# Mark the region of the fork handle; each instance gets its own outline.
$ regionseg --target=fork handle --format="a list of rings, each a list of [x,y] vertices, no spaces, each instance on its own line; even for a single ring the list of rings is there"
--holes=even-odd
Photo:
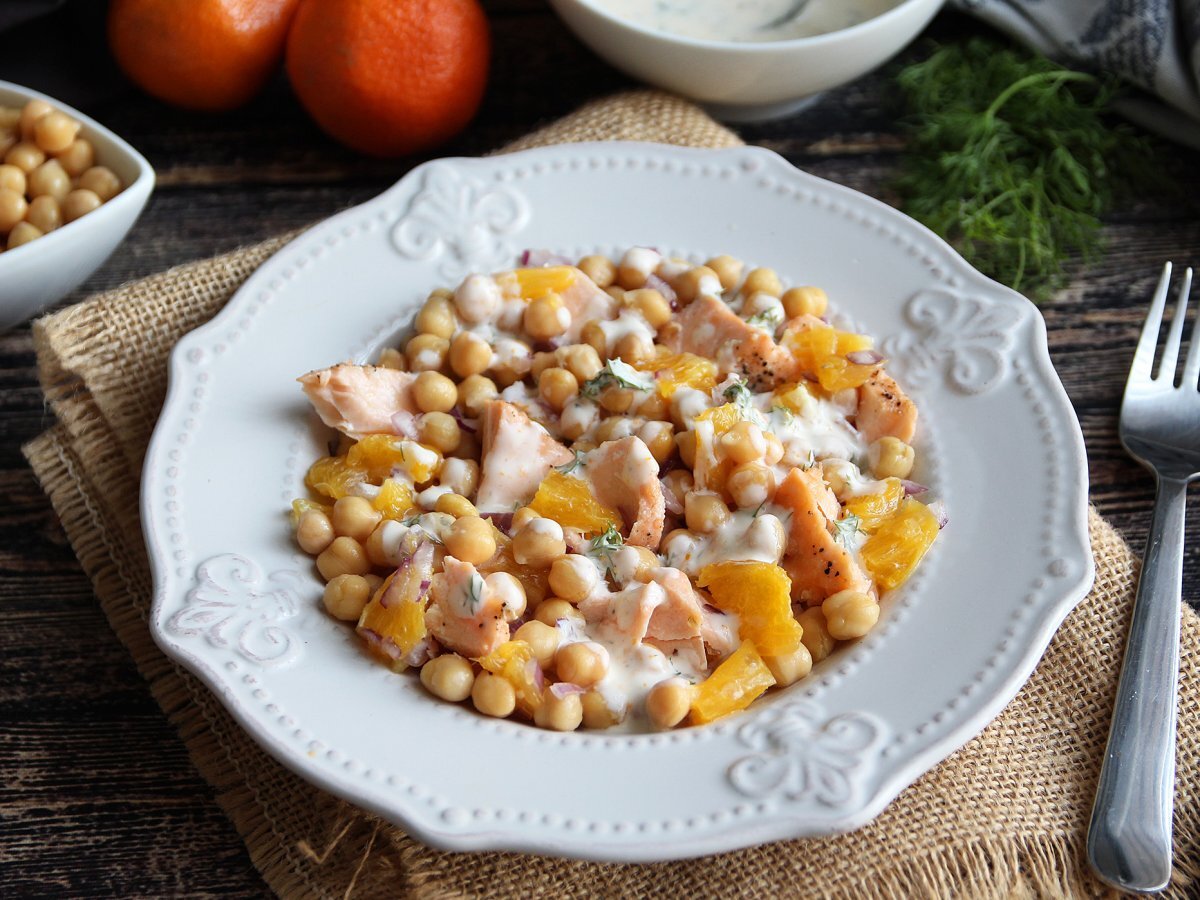
[[[1187,481],[1159,476],[1153,518],[1143,562],[1107,746],[1088,833],[1088,858],[1095,872],[1108,883],[1124,890],[1145,892],[1161,890],[1169,882],[1172,868],[1172,817],[1174,798],[1176,719],[1185,505]]]

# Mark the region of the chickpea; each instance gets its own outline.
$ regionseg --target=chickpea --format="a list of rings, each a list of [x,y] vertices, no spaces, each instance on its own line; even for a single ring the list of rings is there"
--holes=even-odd
[[[766,446],[764,456],[764,460],[768,466],[772,466],[780,462],[784,455],[785,451],[781,441],[773,432],[764,432],[764,439]]]
[[[612,386],[607,388],[600,394],[599,401],[600,406],[607,412],[620,414],[628,411],[633,404],[635,396],[631,389]]]
[[[655,684],[648,693],[645,700],[647,714],[653,726],[661,730],[672,728],[681,723],[690,710],[692,695],[692,686],[682,677],[675,676]]]
[[[400,545],[405,529],[399,522],[389,519],[384,519],[374,528],[364,544],[364,549],[371,564],[375,566],[395,566],[398,561]]]
[[[460,702],[471,696],[474,687],[475,677],[471,664],[467,660],[455,653],[439,655],[427,662],[420,669],[420,681],[429,692],[441,699],[451,702]]]
[[[720,437],[720,445],[726,455],[737,464],[745,464],[764,458],[766,451],[766,440],[760,427],[752,422],[740,421]]]
[[[405,353],[411,372],[437,371],[443,367],[449,348],[449,342],[445,339],[429,333],[424,333],[417,335],[410,339],[405,348]]]
[[[104,166],[93,166],[80,175],[77,187],[93,191],[105,203],[122,190],[122,185],[120,180],[112,170]]]
[[[567,732],[576,730],[582,722],[582,702],[579,694],[573,693],[560,697],[553,692],[550,688],[546,688],[542,696],[542,701],[535,711],[534,722],[540,727],[556,731]]]
[[[453,304],[460,317],[468,322],[476,323],[489,319],[500,305],[502,299],[499,287],[490,277],[482,275],[469,275],[453,293]]]
[[[488,574],[484,580],[490,595],[499,599],[503,610],[504,618],[508,621],[514,621],[524,614],[527,606],[528,598],[524,587],[517,577],[508,572],[499,571]]]
[[[304,511],[299,517],[296,528],[296,539],[298,544],[303,551],[311,555],[317,555],[324,551],[333,541],[336,535],[329,518],[325,513],[319,510],[311,509]]]
[[[539,396],[556,411],[561,411],[566,404],[573,398],[578,395],[579,383],[576,377],[566,368],[552,367],[544,370],[538,380]]]
[[[723,290],[727,291],[736,286],[743,272],[744,264],[739,260],[727,255],[721,255],[708,260],[704,265],[717,275]]]
[[[577,554],[569,554],[556,559],[551,566],[549,576],[549,586],[555,595],[573,603],[577,603],[587,598],[599,583],[599,574],[594,564],[585,556]]]
[[[456,451],[459,446],[462,436],[461,429],[454,417],[444,412],[430,412],[422,415],[418,422],[418,434],[421,442],[434,448],[444,455],[448,455]]]
[[[8,152],[18,141],[17,136],[10,131],[0,128],[0,159],[1,161]]]
[[[52,195],[41,195],[30,202],[26,216],[26,220],[45,233],[51,232],[62,225],[62,212],[58,203]]]
[[[453,457],[462,459],[466,461],[473,461],[477,462],[481,458],[482,452],[482,447],[477,435],[467,432],[462,432],[460,441],[458,446],[453,452]]]
[[[58,153],[66,150],[74,141],[81,127],[79,123],[60,111],[53,111],[41,117],[36,121],[33,134],[36,144],[47,153]]]
[[[671,417],[669,401],[656,391],[644,395],[636,410],[643,418],[665,422],[669,422]]]
[[[53,105],[44,100],[35,98],[27,101],[21,109],[18,122],[21,136],[26,139],[30,139],[34,136],[37,122],[54,111]]]
[[[481,374],[490,366],[495,353],[489,343],[472,332],[463,331],[451,340],[448,356],[451,369],[460,378]]]
[[[821,608],[817,607],[811,607],[801,612],[796,619],[803,629],[802,644],[809,651],[811,659],[814,664],[828,657],[835,646],[835,640],[831,635],[828,629],[825,616]]]
[[[357,622],[371,596],[370,584],[364,576],[355,574],[345,574],[334,577],[327,583],[323,596],[323,604],[329,614],[342,621],[353,621]]]
[[[480,473],[479,463],[472,459],[461,459],[452,457],[445,460],[439,476],[440,483],[454,492],[467,498],[474,494],[478,485]]]
[[[495,383],[489,378],[480,374],[468,376],[458,387],[459,402],[468,416],[477,417],[481,414],[486,403],[498,397],[499,392]]]
[[[23,197],[26,193],[27,179],[24,171],[16,166],[9,164],[0,164],[0,189],[6,189],[15,192]]]
[[[615,284],[605,289],[605,292],[614,300],[619,304],[623,303],[626,292],[625,289]]]
[[[828,300],[826,292],[822,288],[811,286],[799,286],[790,289],[783,293],[781,300],[785,314],[789,319],[804,315],[819,317],[823,316],[827,310]]]
[[[756,293],[765,293],[776,298],[781,297],[783,290],[781,281],[775,271],[769,268],[757,268],[752,270],[747,274],[740,291],[742,296],[749,297]]]
[[[549,668],[553,662],[559,646],[560,638],[559,632],[553,623],[548,623],[538,620],[533,620],[523,624],[518,628],[513,636],[513,640],[523,641],[529,645],[536,660],[543,669]]]
[[[455,520],[444,540],[446,552],[462,561],[478,565],[492,558],[496,551],[495,535],[491,523],[478,516],[464,516]]]
[[[77,178],[85,171],[93,166],[95,161],[94,146],[85,138],[76,138],[65,150],[56,153],[56,157],[70,176]]]
[[[827,459],[820,462],[822,476],[832,492],[840,500],[845,498],[849,487],[843,472],[843,467],[847,465],[846,461],[834,459]]]
[[[598,321],[590,320],[583,325],[580,335],[582,341],[593,348],[600,359],[607,359],[607,338]]]
[[[19,223],[23,221],[28,211],[28,204],[25,197],[15,191],[5,188],[0,188],[0,233],[6,233],[10,231]]]
[[[529,302],[523,317],[523,326],[526,333],[535,340],[548,340],[562,334],[571,325],[571,316],[558,295],[552,293]]]
[[[878,621],[880,611],[878,603],[868,594],[850,590],[844,590],[827,597],[820,608],[826,620],[828,633],[837,640],[847,640],[861,637],[868,633]]]
[[[595,283],[599,288],[604,289],[612,285],[616,277],[616,265],[608,258],[601,255],[589,255],[579,260],[577,267]]]
[[[694,478],[691,472],[683,469],[675,469],[664,476],[665,488],[670,490],[682,503],[689,492],[694,490]]]
[[[781,520],[773,514],[766,513],[755,516],[746,531],[743,538],[745,545],[759,548],[762,553],[770,557],[773,562],[778,563],[783,556],[787,545],[787,534]]]
[[[630,333],[621,337],[616,343],[614,350],[616,357],[635,367],[653,359],[655,353],[653,344],[646,336],[636,333]]]
[[[506,718],[512,714],[516,705],[516,694],[513,685],[503,677],[484,671],[475,678],[470,694],[474,707],[482,714],[497,718]]]
[[[638,421],[630,417],[617,415],[604,420],[595,428],[594,438],[598,444],[620,439],[631,435]]]
[[[775,656],[766,656],[762,658],[774,677],[778,686],[785,687],[791,685],[808,675],[814,662],[809,651],[802,642],[795,650],[787,654]]]
[[[893,436],[888,435],[873,441],[868,450],[868,464],[875,478],[897,477],[904,480],[911,474],[915,460],[915,452],[913,447]]]
[[[561,526],[553,519],[539,518],[530,521],[521,528],[513,538],[512,547],[513,556],[517,563],[547,569],[554,560],[564,555],[566,551],[565,540]]]
[[[750,462],[735,467],[730,473],[726,482],[726,488],[735,503],[741,508],[754,508],[773,497],[776,488],[774,471],[761,462]]]
[[[661,567],[663,563],[654,552],[648,548],[635,545],[627,545],[626,548],[636,556],[636,562],[633,568],[633,581],[644,583],[649,582],[651,570]]]
[[[559,350],[561,366],[567,369],[581,383],[595,377],[603,369],[603,364],[595,348],[586,343],[570,345]]]
[[[466,516],[478,516],[478,510],[466,497],[453,493],[449,493],[439,496],[434,507],[435,511],[446,513],[453,516],[457,519]]]
[[[674,430],[671,422],[659,421],[649,421],[639,429],[638,435],[647,446],[655,460],[661,465],[665,463],[673,456],[677,449],[674,437]]]
[[[48,195],[61,202],[71,190],[71,180],[69,176],[57,160],[50,159],[38,167],[29,174],[27,190],[31,197]]]
[[[547,598],[540,603],[535,612],[535,620],[553,628],[559,619],[566,619],[581,625],[585,622],[582,615],[572,604],[560,598]]]
[[[653,289],[639,289],[626,293],[624,300],[627,305],[642,315],[653,329],[657,331],[671,319],[672,311],[669,303],[659,290]]]
[[[619,724],[625,717],[625,709],[617,710],[612,709],[603,695],[593,690],[581,695],[582,711],[582,723],[584,728],[593,729],[604,729]]]
[[[347,496],[337,500],[332,511],[332,526],[337,535],[350,537],[360,542],[365,541],[370,535],[382,518],[382,514],[365,498],[356,496]]]
[[[678,277],[674,286],[679,304],[685,306],[689,304],[702,294],[718,294],[721,290],[721,282],[717,273],[707,266],[698,266],[687,271]]]
[[[319,572],[327,581],[344,574],[365,575],[370,569],[370,562],[362,545],[353,538],[346,536],[337,536],[328,547],[317,556],[316,563]]]
[[[609,667],[609,652],[600,644],[588,641],[571,643],[560,647],[556,652],[554,663],[558,680],[586,687],[592,687],[604,677]]]
[[[515,511],[511,521],[510,532],[514,534],[522,528],[529,522],[539,517],[539,514],[529,507],[522,507]]]
[[[435,371],[422,371],[416,378],[412,386],[413,398],[418,408],[423,412],[447,412],[454,407],[458,400],[458,388],[450,378]]]
[[[453,306],[448,298],[439,294],[433,294],[425,302],[415,317],[414,326],[418,333],[431,334],[439,338],[448,339],[454,334],[457,324]]]
[[[407,371],[407,363],[403,354],[399,349],[388,347],[383,349],[380,353],[377,365],[386,368],[401,371]],[[71,195],[68,195],[69,202]]]
[[[7,245],[7,249],[11,250],[36,239],[44,235],[41,230],[27,221],[23,221],[16,224],[9,233]]]
[[[689,469],[694,469],[697,443],[695,431],[688,430],[676,434],[675,439],[678,446],[680,457],[684,464]]]
[[[28,175],[45,162],[45,153],[32,142],[22,141],[13,145],[5,155],[4,162],[20,169]]]
[[[715,531],[729,520],[730,514],[727,506],[717,493],[693,491],[687,494],[684,500],[686,525],[689,530],[707,535]]]
[[[539,379],[542,373],[547,369],[557,365],[557,360],[556,353],[551,351],[540,351],[534,353],[531,361],[529,374],[535,382]]]

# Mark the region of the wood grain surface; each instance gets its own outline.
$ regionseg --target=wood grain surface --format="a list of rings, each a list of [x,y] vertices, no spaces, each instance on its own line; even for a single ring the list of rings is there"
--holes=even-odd
[[[8,896],[266,895],[235,830],[224,817],[104,619],[49,505],[21,456],[19,446],[52,424],[38,388],[29,329],[27,325],[0,336],[0,785],[0,892]],[[166,108],[128,87],[113,69],[103,45],[102,4],[77,3],[37,22],[0,34],[0,78],[28,84],[80,106],[141,149],[158,171],[158,189],[124,246],[65,304],[143,276],[310,223],[379,193],[420,160],[367,161],[332,144],[306,119],[281,79],[247,109],[221,116],[197,115]],[[1168,146],[1163,162],[1177,190],[1124,205],[1106,221],[1107,254],[1044,307],[1052,356],[1079,416],[1087,442],[1093,501],[1140,548],[1148,524],[1153,486],[1150,478],[1123,454],[1116,435],[1117,410],[1129,359],[1146,303],[1162,260],[1200,264],[1200,154]],[[581,48],[539,0],[495,0],[487,5],[496,38],[490,92],[475,124],[441,153],[454,156],[484,153],[629,81]],[[802,114],[784,121],[739,129],[747,140],[776,150],[803,169],[894,203],[888,185],[903,147],[888,69],[826,95]],[[1200,603],[1200,489],[1190,495],[1185,596]],[[983,30],[973,20],[943,13],[925,36],[945,40]],[[921,53],[915,45],[901,59]]]

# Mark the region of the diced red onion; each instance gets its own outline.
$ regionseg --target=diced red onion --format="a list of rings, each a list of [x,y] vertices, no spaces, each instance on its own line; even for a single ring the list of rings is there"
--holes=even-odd
[[[677,301],[677,297],[676,293],[669,283],[656,274],[652,273],[646,279],[645,287],[659,291],[668,302],[674,308]]]
[[[906,496],[917,496],[925,493],[929,490],[928,487],[911,480],[903,479],[901,481]]]
[[[558,699],[564,699],[568,696],[586,693],[586,689],[574,683],[562,682],[557,682],[550,686],[551,693]]]
[[[536,660],[532,659],[526,663],[525,672],[526,676],[533,684],[539,692],[545,687],[545,676],[540,666]]]
[[[885,357],[873,349],[860,350],[852,351],[846,354],[846,359],[850,362],[856,365],[874,365],[885,361]]]
[[[451,408],[450,413],[461,429],[472,434],[477,433],[478,423],[478,419],[468,418],[457,405]]]
[[[413,667],[419,667],[436,655],[436,646],[431,637],[427,636],[420,640],[404,658],[404,662]]]
[[[708,603],[704,603],[703,608],[707,613],[714,614],[725,615],[725,612],[712,604]]]
[[[677,496],[670,483],[666,478],[660,479],[662,489],[665,509],[676,516],[684,513],[684,507],[681,499]]]
[[[393,414],[391,418],[391,422],[393,429],[397,435],[412,440],[418,439],[417,417],[404,409]]]
[[[938,522],[940,529],[945,528],[949,520],[943,501],[939,499],[929,504],[928,508],[934,515]]]
[[[570,265],[570,260],[547,249],[531,249],[524,250],[520,258],[520,265],[524,267],[538,267],[562,265]]]
[[[508,533],[512,525],[513,513],[509,512],[505,513],[489,512],[484,512],[480,514],[482,518],[488,519],[496,528],[506,533]]]

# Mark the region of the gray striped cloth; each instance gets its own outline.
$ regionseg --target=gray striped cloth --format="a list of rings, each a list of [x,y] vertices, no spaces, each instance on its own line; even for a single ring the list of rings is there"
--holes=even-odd
[[[1200,148],[1200,0],[951,0],[951,5],[976,16],[1066,66],[1087,71],[1114,73],[1142,90],[1144,95],[1121,100],[1118,107],[1125,116],[1171,139]]]

